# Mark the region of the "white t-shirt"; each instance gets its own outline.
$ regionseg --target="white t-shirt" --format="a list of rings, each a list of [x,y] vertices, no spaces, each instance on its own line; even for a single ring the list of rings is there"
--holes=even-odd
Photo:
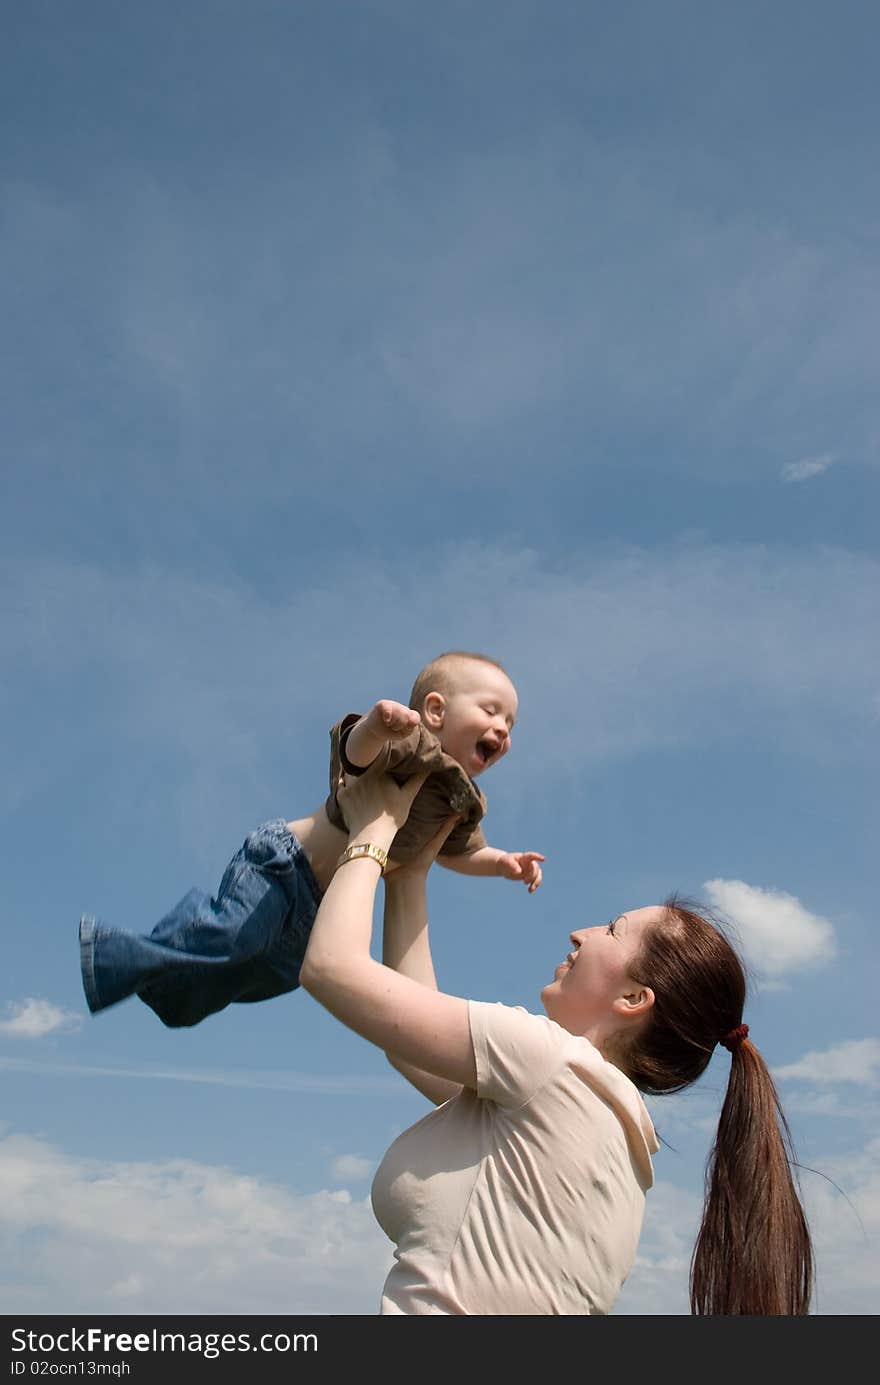
[[[635,1086],[585,1038],[575,1036],[548,1018],[500,1004],[469,1002],[470,1022],[476,1060],[477,1092],[466,1089],[403,1133],[388,1150],[373,1181],[372,1202],[378,1222],[397,1248],[382,1298],[381,1314],[584,1315],[609,1313],[632,1266],[642,1225],[646,1192],[653,1182],[651,1156],[659,1146],[650,1117]]]

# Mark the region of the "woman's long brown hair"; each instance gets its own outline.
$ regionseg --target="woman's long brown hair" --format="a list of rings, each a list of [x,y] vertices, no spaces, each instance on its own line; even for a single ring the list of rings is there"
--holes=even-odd
[[[731,1052],[730,1071],[715,1142],[707,1163],[703,1218],[690,1268],[690,1310],[697,1315],[806,1315],[809,1311],[813,1272],[812,1242],[790,1165],[791,1137],[770,1072],[755,1045],[746,1037]],[[649,1023],[626,1053],[626,1070],[637,1087],[649,1094],[673,1093],[691,1084],[705,1069],[718,1041],[741,1024],[746,990],[745,972],[737,953],[708,910],[673,897],[666,901],[664,921],[646,932],[630,974],[655,992]]]

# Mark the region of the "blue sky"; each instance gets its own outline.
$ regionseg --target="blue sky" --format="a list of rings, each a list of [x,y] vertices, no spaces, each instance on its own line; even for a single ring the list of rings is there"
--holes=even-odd
[[[383,1060],[301,994],[224,1012],[190,1031],[167,1031],[138,1000],[91,1018],[81,992],[75,931],[81,911],[145,932],[193,884],[214,889],[227,859],[258,821],[310,811],[325,793],[329,725],[381,696],[405,698],[417,668],[446,647],[482,648],[510,668],[522,704],[512,754],[485,778],[492,843],[547,855],[541,891],[433,872],[430,904],[438,976],[449,991],[535,1007],[573,928],[681,890],[722,908],[739,935],[755,981],[746,1019],[777,1077],[797,1143],[818,1253],[817,1313],[874,1313],[880,1288],[876,877],[878,498],[877,9],[866,3],[563,3],[242,3],[33,3],[9,9],[1,60],[3,430],[0,523],[5,961],[0,1007],[0,1231],[5,1312],[375,1313],[390,1251],[369,1210],[369,1180],[388,1142],[427,1108]],[[664,1139],[638,1260],[617,1312],[683,1314],[705,1157],[729,1059],[722,1053],[691,1092],[651,1106]]]

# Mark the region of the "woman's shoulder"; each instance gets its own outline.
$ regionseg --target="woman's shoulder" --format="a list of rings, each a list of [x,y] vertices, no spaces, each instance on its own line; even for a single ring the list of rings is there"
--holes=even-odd
[[[587,1036],[573,1034],[548,1016],[499,1002],[470,1002],[471,1025],[478,1062],[482,1053],[484,1063],[530,1074],[533,1089],[555,1080],[574,1080],[609,1106],[626,1128],[631,1143],[637,1147],[640,1161],[649,1164],[647,1157],[659,1148],[653,1124],[641,1094],[633,1082],[619,1067],[607,1060]]]
[[[480,1001],[471,999],[468,1003],[473,1020],[495,1027],[506,1026],[513,1030],[541,1032],[561,1043],[573,1037],[547,1016],[528,1010],[525,1006],[498,1001]]]
[[[545,1041],[561,1048],[573,1048],[579,1052],[584,1045],[603,1063],[601,1055],[591,1042],[583,1036],[574,1035],[544,1013],[534,1012],[521,1005],[513,1005],[507,1002],[470,1000],[468,1004],[472,1015],[472,1023],[476,1022],[499,1029],[506,1028],[513,1032],[531,1033],[543,1036]]]
[[[520,1104],[531,1097],[565,1062],[565,1032],[542,1016],[536,1015],[522,1007],[503,1003],[470,1000],[468,1005],[477,1076],[477,1094],[507,1106]]]

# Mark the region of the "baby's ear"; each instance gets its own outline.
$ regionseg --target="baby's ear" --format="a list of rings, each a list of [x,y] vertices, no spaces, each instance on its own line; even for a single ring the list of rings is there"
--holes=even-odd
[[[446,702],[442,694],[432,691],[424,698],[422,717],[429,729],[436,730],[442,727],[444,721]]]

